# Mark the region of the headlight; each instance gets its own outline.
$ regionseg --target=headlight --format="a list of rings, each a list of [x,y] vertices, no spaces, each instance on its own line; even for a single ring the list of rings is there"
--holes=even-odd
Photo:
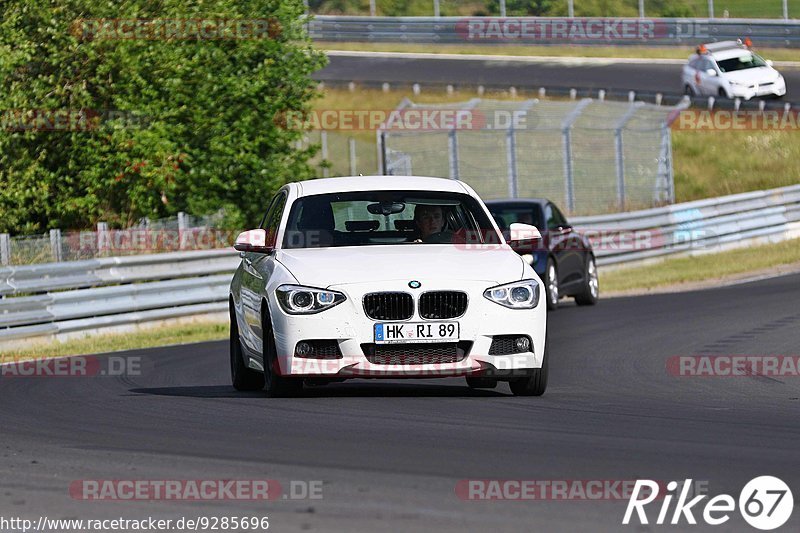
[[[502,285],[487,289],[484,293],[484,297],[494,302],[509,308],[518,309],[531,309],[537,307],[539,300],[539,283],[535,280],[523,280],[516,282]]]
[[[276,289],[277,300],[284,311],[290,314],[312,314],[321,312],[337,305],[346,299],[345,295],[339,292],[296,285],[282,285]]]

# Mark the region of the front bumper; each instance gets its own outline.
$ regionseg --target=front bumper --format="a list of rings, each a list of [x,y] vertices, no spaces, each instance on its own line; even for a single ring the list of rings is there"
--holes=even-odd
[[[479,282],[435,281],[420,279],[425,290],[459,290],[467,292],[469,299],[467,310],[463,316],[449,320],[459,322],[461,344],[467,346],[465,358],[454,362],[436,362],[418,363],[420,359],[412,357],[404,364],[377,364],[370,361],[365,353],[365,347],[374,343],[374,325],[380,322],[367,317],[362,306],[362,297],[369,292],[397,291],[412,294],[416,300],[421,290],[408,289],[407,280],[382,283],[380,287],[370,284],[335,285],[328,288],[345,293],[347,300],[333,308],[314,315],[289,315],[284,313],[274,300],[270,301],[280,374],[291,376],[345,378],[354,377],[397,378],[402,377],[487,376],[502,377],[541,367],[543,363],[546,327],[546,313],[543,288],[540,281],[540,301],[536,308],[529,310],[508,309],[483,297],[484,290],[497,284],[491,281]],[[300,357],[295,354],[297,343],[310,340],[334,340],[337,344],[342,357],[324,359]],[[532,343],[532,351],[503,355],[489,355],[493,337],[502,335],[528,335]],[[421,318],[416,313],[408,322],[432,322]]]
[[[733,85],[730,86],[730,92],[733,98],[741,98],[745,100],[749,100],[755,97],[772,96],[784,96],[786,93],[786,86],[785,82],[782,78],[774,82],[764,85],[757,85],[757,84],[749,86]]]

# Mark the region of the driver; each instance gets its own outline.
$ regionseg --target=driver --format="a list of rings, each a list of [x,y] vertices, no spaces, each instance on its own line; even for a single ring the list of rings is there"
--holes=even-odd
[[[444,225],[444,215],[442,207],[438,205],[416,205],[414,213],[414,221],[419,234],[419,238],[417,242],[423,241],[427,238],[434,234],[442,232]]]

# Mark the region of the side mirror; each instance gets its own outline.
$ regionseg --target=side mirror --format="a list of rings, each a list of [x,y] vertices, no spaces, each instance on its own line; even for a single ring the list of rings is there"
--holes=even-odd
[[[715,69],[707,69],[706,72],[707,75],[713,77],[717,76],[717,73]]]
[[[271,243],[267,243],[267,232],[263,229],[254,229],[240,233],[235,242],[234,247],[237,250],[241,252],[251,252],[268,254],[275,248]]]
[[[541,234],[538,228],[532,225],[520,223],[512,223],[509,227],[509,238],[507,244],[513,248],[521,247],[525,244],[536,240],[541,239]]]

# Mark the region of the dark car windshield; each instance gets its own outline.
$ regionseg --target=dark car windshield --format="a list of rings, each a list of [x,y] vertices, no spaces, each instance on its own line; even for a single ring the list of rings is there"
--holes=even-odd
[[[736,57],[717,61],[720,71],[724,73],[766,66],[766,62],[759,56],[755,54],[749,53]]]
[[[478,201],[466,194],[423,191],[361,191],[301,197],[292,204],[283,241],[283,248],[310,248],[348,246],[425,244],[498,243],[499,238],[488,217]]]
[[[505,230],[513,223],[521,223],[533,225],[537,227],[541,232],[545,230],[544,224],[541,215],[540,208],[534,204],[491,204],[488,207],[501,230]]]

